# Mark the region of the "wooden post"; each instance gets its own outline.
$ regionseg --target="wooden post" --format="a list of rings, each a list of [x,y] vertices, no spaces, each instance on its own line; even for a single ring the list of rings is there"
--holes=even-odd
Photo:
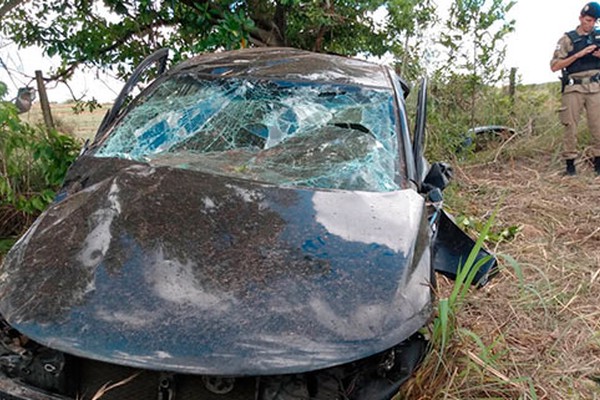
[[[509,88],[510,116],[512,121],[516,120],[515,119],[515,104],[516,84],[516,80],[517,68],[513,67],[510,69],[509,84]]]
[[[40,70],[36,70],[35,73],[38,90],[44,121],[47,129],[54,129],[54,125],[49,104],[45,87],[43,80],[42,73]]]
[[[516,76],[517,68],[511,68],[510,70],[510,74],[509,91],[509,95],[511,102],[511,104],[514,104],[516,87]]]

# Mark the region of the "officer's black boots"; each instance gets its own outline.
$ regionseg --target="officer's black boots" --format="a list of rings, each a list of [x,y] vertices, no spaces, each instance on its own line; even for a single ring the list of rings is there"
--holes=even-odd
[[[567,159],[566,162],[566,175],[571,176],[577,175],[576,174],[575,159]]]
[[[570,176],[572,176],[576,175],[576,171],[575,160],[573,159],[567,159],[566,162],[566,168],[565,175]],[[593,158],[594,170],[597,176],[600,176],[600,156],[597,156]]]

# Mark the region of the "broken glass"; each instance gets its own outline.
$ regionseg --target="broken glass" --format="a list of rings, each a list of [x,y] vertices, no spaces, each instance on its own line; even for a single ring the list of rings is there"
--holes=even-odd
[[[177,167],[255,180],[280,185],[374,191],[391,191],[399,188],[395,171],[398,155],[393,99],[391,90],[358,86],[307,82],[252,80],[238,78],[211,80],[202,79],[190,73],[174,76],[164,81],[138,100],[95,151],[95,157],[115,157],[147,162],[152,165]]]

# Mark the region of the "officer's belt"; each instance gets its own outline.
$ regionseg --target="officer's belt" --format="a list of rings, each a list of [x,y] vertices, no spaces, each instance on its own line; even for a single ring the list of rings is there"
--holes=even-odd
[[[577,84],[586,84],[594,82],[600,82],[600,73],[590,77],[578,78],[569,78],[566,85],[571,86]]]

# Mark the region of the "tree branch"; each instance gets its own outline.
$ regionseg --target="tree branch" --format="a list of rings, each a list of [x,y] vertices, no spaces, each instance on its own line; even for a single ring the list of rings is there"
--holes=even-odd
[[[6,14],[7,14],[15,8],[20,5],[25,3],[29,1],[30,0],[10,0],[3,4],[0,8],[0,20],[2,20]]]
[[[250,33],[250,42],[261,47],[266,46],[285,46],[285,31],[287,23],[287,9],[290,7],[281,5],[277,1],[274,20],[269,19],[269,16],[262,16],[260,10],[256,13],[251,14],[251,18],[254,22],[256,27]],[[201,10],[201,7],[208,7],[210,17],[208,21],[215,23],[225,15],[223,14],[231,12],[227,9],[223,9],[211,1],[203,0],[183,0],[180,2],[193,9]],[[254,4],[256,5],[250,9],[256,9],[258,4]]]
[[[172,25],[173,24],[163,20],[164,21],[156,21],[143,27],[141,29],[132,30],[124,34],[120,38],[109,45],[98,50],[97,54],[104,54],[115,50],[124,44],[133,37],[142,37],[151,34],[155,28]],[[57,73],[46,79],[48,81],[66,81],[82,63],[86,63],[86,60],[77,60],[69,63],[69,67]]]

